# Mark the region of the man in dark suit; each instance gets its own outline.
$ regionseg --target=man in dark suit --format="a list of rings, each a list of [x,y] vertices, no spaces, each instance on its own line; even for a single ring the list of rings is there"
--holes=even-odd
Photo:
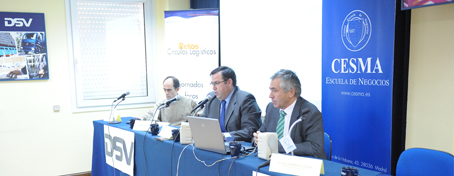
[[[271,77],[271,83],[269,88],[271,91],[269,97],[271,98],[272,102],[267,105],[264,123],[259,130],[254,135],[254,140],[257,141],[257,136],[262,132],[276,132],[279,139],[290,134],[289,130],[291,126],[297,119],[303,115],[303,120],[294,126],[291,133],[291,138],[295,144],[296,148],[294,152],[295,155],[316,157],[323,159],[327,159],[323,148],[324,142],[324,137],[323,120],[321,112],[311,103],[300,97],[301,91],[301,85],[297,76],[293,71],[281,69]],[[279,141],[279,153],[285,153],[284,148]]]
[[[225,66],[221,66],[213,70],[210,75],[212,80],[211,84],[213,87],[214,92],[210,92],[209,95],[217,97],[207,103],[202,115],[204,117],[219,119],[221,130],[224,133],[225,137],[234,137],[234,141],[251,141],[253,133],[260,127],[261,123],[260,117],[262,112],[257,104],[255,97],[250,93],[240,90],[236,85],[236,76],[234,71],[230,68]]]

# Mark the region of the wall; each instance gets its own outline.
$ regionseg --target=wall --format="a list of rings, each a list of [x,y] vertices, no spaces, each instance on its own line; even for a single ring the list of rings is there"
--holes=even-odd
[[[83,113],[72,113],[70,91],[68,53],[67,43],[65,1],[61,0],[17,0],[13,1],[1,0],[0,12],[21,12],[44,13],[45,15],[48,50],[48,63],[50,79],[37,81],[4,81],[0,82],[0,131],[0,175],[59,175],[90,171],[91,166],[93,131],[92,120],[99,120],[108,113],[107,111]],[[164,19],[163,21],[164,10],[178,10],[169,8],[169,2],[165,0],[155,0],[157,22],[158,52],[162,52],[163,48],[159,48],[163,43]],[[147,108],[136,109],[118,110],[122,116],[140,116],[146,112]],[[60,112],[53,112],[53,105],[60,105]],[[172,8],[190,8],[179,6],[172,6]],[[160,98],[164,98],[162,91],[160,91]],[[158,58],[162,58],[162,54],[157,53]]]
[[[63,0],[19,0],[11,1],[1,0],[0,12],[28,12],[45,13],[46,27],[48,46],[50,79],[38,81],[0,81],[0,143],[0,175],[60,175],[87,171],[91,171],[92,142],[93,132],[92,121],[100,119],[108,112],[71,113],[71,105],[70,88],[68,66],[68,52],[66,36],[65,5]],[[407,148],[414,147],[425,147],[454,153],[454,119],[452,114],[454,107],[453,81],[454,73],[451,69],[454,65],[454,9],[454,4],[445,5],[422,8],[412,10],[411,46],[407,127]],[[182,6],[169,4],[170,0],[157,0],[155,4],[156,8],[158,64],[164,53],[164,10],[179,10],[190,9],[187,5]],[[122,116],[139,116],[148,110],[146,109],[119,110]],[[61,105],[61,112],[52,112],[53,105]],[[158,75],[159,81],[166,75]],[[165,97],[160,90],[160,99]]]
[[[190,0],[167,0],[169,5],[169,10],[185,10],[190,9]]]
[[[406,148],[419,147],[434,149],[448,152],[454,155],[454,117],[453,113],[454,107],[454,73],[453,69],[454,65],[454,4],[448,4],[435,6],[413,9],[411,23],[409,83],[408,96],[407,119]]]

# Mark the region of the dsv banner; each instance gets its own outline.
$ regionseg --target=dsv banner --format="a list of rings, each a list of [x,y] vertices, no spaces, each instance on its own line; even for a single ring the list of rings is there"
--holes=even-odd
[[[134,133],[113,127],[111,127],[104,125],[104,135],[105,145],[106,163],[115,168],[129,175],[133,176],[134,162]]]

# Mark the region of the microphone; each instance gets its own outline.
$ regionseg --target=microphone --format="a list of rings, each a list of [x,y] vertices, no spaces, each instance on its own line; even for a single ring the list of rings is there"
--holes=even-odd
[[[214,97],[211,95],[207,95],[207,97],[203,100],[200,102],[199,103],[191,112],[190,114],[191,114],[197,109],[201,107],[206,103],[212,99]]]
[[[109,118],[109,119],[112,118],[112,121],[107,122],[110,124],[117,124],[121,122],[122,121],[116,121],[114,116],[113,118],[112,114],[114,110],[115,111],[116,111],[116,107],[123,101],[124,101],[126,96],[130,94],[129,90],[128,92],[127,90],[126,92],[122,94],[122,95],[112,102]],[[113,104],[119,100],[121,99],[122,99],[122,100],[118,102],[114,107]],[[113,115],[115,116],[115,114]]]
[[[128,92],[127,90],[126,92],[121,95],[121,96],[116,99],[117,100],[119,100],[126,97],[126,96],[130,94],[129,90]]]
[[[180,100],[181,96],[180,98],[180,95],[178,95],[173,98],[169,100],[162,104],[160,105],[164,105],[164,103],[167,107],[172,103],[176,101]]]
[[[164,108],[170,107],[169,106],[170,104],[176,101],[180,100],[181,96],[180,98],[180,95],[176,95],[175,97],[159,105],[155,110],[153,117],[151,121],[154,122],[156,117],[157,112],[156,114],[156,112]]]

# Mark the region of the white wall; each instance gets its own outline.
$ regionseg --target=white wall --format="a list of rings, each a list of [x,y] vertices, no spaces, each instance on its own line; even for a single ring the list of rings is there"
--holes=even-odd
[[[59,175],[79,172],[90,171],[91,166],[93,128],[92,121],[100,119],[108,112],[72,113],[71,106],[66,29],[65,5],[63,0],[0,0],[0,11],[7,12],[28,12],[45,13],[46,27],[48,46],[50,79],[37,81],[1,81],[0,86],[0,175]],[[407,141],[407,148],[414,147],[423,147],[441,150],[454,153],[454,119],[452,113],[454,108],[453,81],[454,73],[451,69],[454,65],[454,4],[413,9],[412,16],[408,112]],[[163,53],[164,10],[185,10],[186,6],[169,8],[169,0],[156,0],[157,42],[158,59],[162,57]],[[122,116],[138,116],[143,114],[147,109],[119,110]],[[61,112],[52,112],[53,105],[61,105]],[[160,90],[160,99],[165,97]],[[166,75],[159,75],[157,79],[161,79]]]
[[[190,0],[167,0],[168,2],[169,8],[167,9],[172,10],[186,10],[190,9]]]
[[[91,166],[93,131],[93,120],[101,119],[107,112],[71,113],[71,104],[68,55],[66,27],[65,0],[0,0],[0,12],[21,12],[44,13],[45,17],[48,49],[49,80],[29,81],[0,81],[0,90],[0,175],[13,175],[17,176],[24,175],[58,175],[82,172],[91,170]],[[164,10],[179,10],[177,9],[169,9],[168,0],[156,0],[156,9],[158,46],[163,42]],[[119,110],[119,114],[123,116],[140,116],[146,112],[147,108]],[[53,112],[53,105],[60,105],[60,112]],[[190,8],[176,5],[171,8]],[[164,98],[163,92],[159,90],[160,98]],[[163,48],[158,47],[158,52],[162,52]],[[158,58],[162,55],[158,53]]]
[[[413,9],[412,12],[410,47],[409,84],[408,96],[407,119],[406,148],[419,147],[434,149],[448,152],[454,155],[454,70],[454,4],[442,5]]]

